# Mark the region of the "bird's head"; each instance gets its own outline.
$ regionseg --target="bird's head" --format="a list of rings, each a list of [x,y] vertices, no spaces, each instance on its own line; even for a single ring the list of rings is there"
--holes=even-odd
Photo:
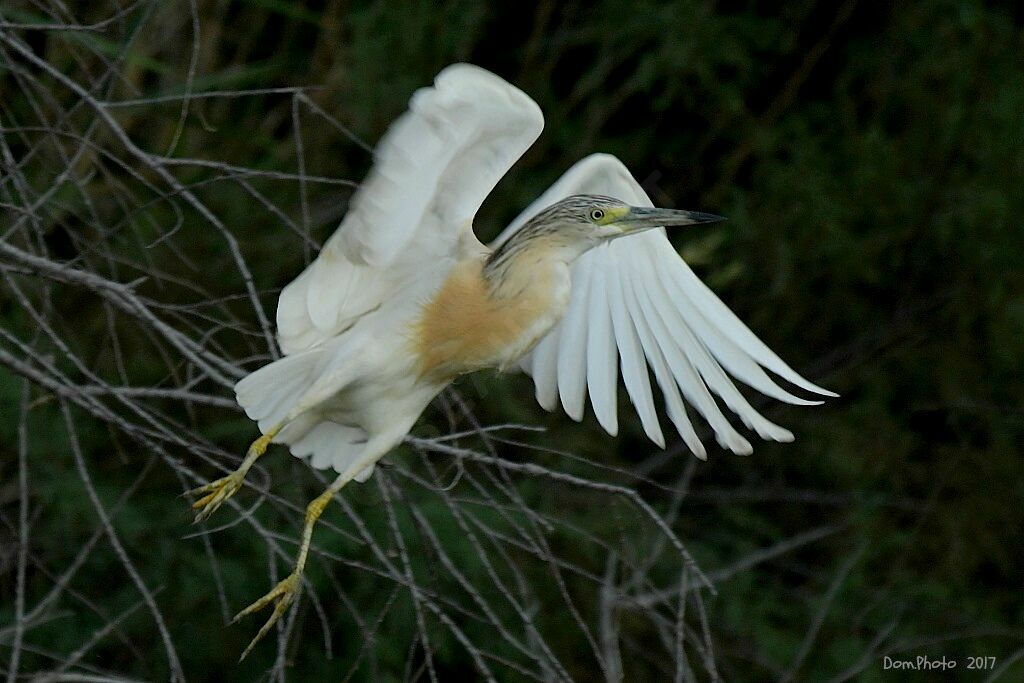
[[[717,215],[693,211],[632,206],[620,200],[600,195],[574,195],[560,201],[540,213],[537,217],[540,223],[565,238],[576,239],[588,246],[594,246],[605,241],[659,227],[684,226],[719,222],[727,219]]]
[[[691,211],[632,206],[620,200],[600,195],[574,195],[560,201],[539,212],[494,251],[488,260],[487,271],[494,272],[521,254],[540,249],[569,263],[590,249],[610,240],[659,227],[683,226],[718,222],[726,219],[712,214]]]

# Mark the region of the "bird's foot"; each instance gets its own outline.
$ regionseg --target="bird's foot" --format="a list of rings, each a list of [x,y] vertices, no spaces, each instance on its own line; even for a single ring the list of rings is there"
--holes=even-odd
[[[199,495],[203,496],[192,504],[192,509],[197,510],[194,522],[198,523],[208,518],[227,500],[238,491],[244,480],[246,473],[240,469],[224,477],[189,491],[184,495],[191,496]]]
[[[256,460],[265,453],[273,438],[280,430],[280,424],[257,439],[250,445],[245,458],[239,468],[230,474],[217,480],[186,492],[184,496],[203,496],[192,504],[192,509],[197,510],[195,521],[197,523],[209,518],[222,504],[238,491],[241,486],[248,471]]]
[[[233,624],[243,617],[257,612],[272,602],[276,602],[272,614],[243,652],[239,661],[245,658],[254,647],[283,615],[295,598],[298,593],[301,582],[302,573],[300,568],[278,583],[272,590],[240,612],[232,619]]]

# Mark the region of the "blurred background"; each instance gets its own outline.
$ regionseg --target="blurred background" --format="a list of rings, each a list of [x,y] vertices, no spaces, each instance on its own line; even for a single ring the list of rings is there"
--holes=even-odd
[[[519,3],[247,0],[31,2],[0,2],[0,665],[7,680],[530,680],[1024,680],[1024,486],[1020,458],[1024,434],[1024,238],[1024,15],[1019,4],[934,0],[902,3],[791,1],[767,10],[760,2],[624,1]],[[623,395],[619,438],[604,435],[590,413],[581,424],[538,408],[528,378],[473,375],[442,396],[369,484],[347,488],[324,517],[301,602],[245,663],[235,661],[263,617],[228,627],[227,620],[290,570],[304,503],[322,488],[323,478],[275,447],[233,501],[203,526],[194,526],[179,493],[232,469],[256,429],[233,405],[232,382],[269,360],[275,297],[335,228],[380,136],[417,88],[455,61],[470,61],[502,75],[538,101],[547,119],[546,132],[489,198],[477,219],[477,234],[488,239],[575,160],[597,150],[619,155],[660,205],[720,213],[730,221],[679,240],[680,253],[735,312],[795,369],[842,396],[814,409],[755,403],[797,436],[793,444],[758,443],[748,459],[710,448],[709,462],[697,462],[676,439],[663,451],[647,441]],[[955,659],[955,671],[892,671],[885,661]],[[715,587],[702,585],[682,545]]]

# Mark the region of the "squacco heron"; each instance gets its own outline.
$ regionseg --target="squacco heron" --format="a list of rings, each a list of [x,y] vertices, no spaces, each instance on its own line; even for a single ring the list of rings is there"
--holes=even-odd
[[[663,395],[669,420],[696,457],[707,457],[684,407],[683,396],[709,422],[720,445],[740,455],[751,452],[751,445],[727,420],[713,394],[764,440],[791,441],[793,434],[762,417],[735,387],[729,375],[769,396],[793,404],[820,403],[798,397],[778,386],[765,369],[814,394],[835,396],[801,377],[774,354],[696,277],[667,240],[664,227],[694,226],[724,219],[707,213],[656,208],[619,159],[598,153],[577,163],[507,228],[490,248],[473,235],[473,217],[488,193],[541,133],[544,119],[535,101],[497,76],[471,65],[452,65],[441,72],[432,87],[421,89],[378,146],[373,170],[352,199],[347,216],[313,263],[281,292],[277,312],[278,338],[285,357],[250,374],[236,385],[237,400],[262,431],[235,473],[197,489],[197,520],[209,516],[240,487],[247,472],[272,442],[287,444],[294,455],[339,473],[331,485],[308,505],[295,571],[235,619],[274,603],[273,613],[243,654],[243,658],[282,615],[299,588],[314,525],[333,496],[351,480],[366,481],[378,460],[403,439],[431,400],[457,376],[484,368],[523,369],[534,378],[538,403],[552,411],[559,400],[570,417],[581,420],[587,393],[598,421],[613,436],[617,431],[616,392],[619,371],[647,436],[663,448],[665,441],[656,413],[648,365]]]

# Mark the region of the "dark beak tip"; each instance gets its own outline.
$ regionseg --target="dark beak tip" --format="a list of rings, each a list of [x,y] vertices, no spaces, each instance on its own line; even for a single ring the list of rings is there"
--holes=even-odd
[[[695,217],[699,223],[706,224],[724,222],[728,220],[726,217],[708,213],[703,213],[695,212]]]

